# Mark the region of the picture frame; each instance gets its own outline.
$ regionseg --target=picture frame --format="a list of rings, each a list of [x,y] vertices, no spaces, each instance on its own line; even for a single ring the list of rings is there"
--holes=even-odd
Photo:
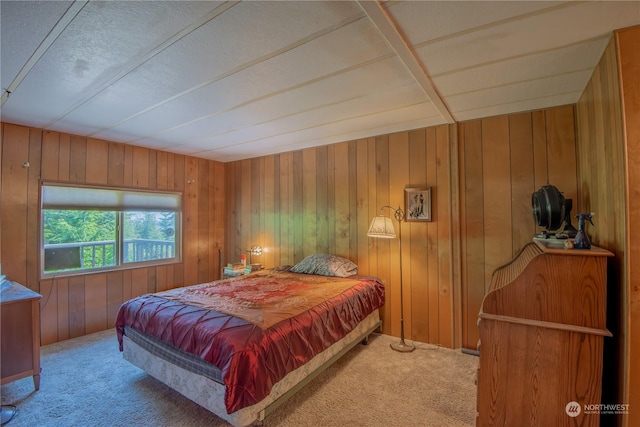
[[[428,222],[432,220],[431,211],[431,187],[407,187],[404,189],[405,203],[405,220],[409,222]]]

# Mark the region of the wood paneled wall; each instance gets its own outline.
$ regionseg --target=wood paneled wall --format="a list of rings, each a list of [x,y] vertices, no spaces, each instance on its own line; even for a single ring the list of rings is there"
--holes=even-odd
[[[536,231],[531,211],[531,193],[543,185],[551,182],[575,201],[577,194],[574,113],[572,105],[545,110],[490,118],[448,126],[430,128],[230,163],[226,168],[228,233],[226,237],[227,262],[235,260],[254,243],[267,248],[261,262],[267,266],[294,264],[313,252],[328,252],[347,257],[358,263],[362,274],[378,275],[386,282],[388,297],[384,312],[384,333],[400,335],[398,243],[366,238],[366,232],[370,221],[382,205],[402,206],[404,186],[425,184],[433,187],[433,223],[403,223],[403,277],[406,333],[411,339],[442,345],[475,349],[478,337],[476,320],[493,269],[511,260]]]
[[[475,350],[479,334],[476,324],[479,310],[490,281],[492,272],[498,267],[512,260],[526,243],[530,242],[536,230],[531,207],[531,194],[543,185],[552,184],[559,188],[567,198],[576,200],[577,189],[574,116],[574,106],[564,106],[544,110],[501,116],[459,123],[459,155],[462,315],[462,346]]]
[[[638,78],[640,74],[640,25],[616,32],[618,48],[620,82],[622,89],[622,103],[626,156],[626,191],[627,201],[625,213],[627,218],[625,273],[623,314],[627,314],[624,323],[628,325],[624,332],[628,341],[623,348],[624,360],[627,375],[619,376],[624,380],[620,382],[622,401],[630,404],[630,411],[624,421],[627,426],[640,425],[640,391],[640,366],[635,362],[640,356],[640,285],[640,263],[640,242],[638,238],[640,234],[640,82]],[[620,164],[615,166],[621,168]]]
[[[603,383],[603,403],[623,403],[619,378],[626,378],[623,347],[625,340],[625,305],[626,295],[624,266],[626,262],[625,251],[625,163],[623,126],[615,40],[612,38],[576,107],[578,140],[577,145],[578,158],[579,194],[578,212],[595,212],[594,221],[595,227],[587,226],[587,232],[593,244],[606,248],[616,255],[608,263],[607,312],[607,326],[614,336],[605,340]],[[603,420],[612,425],[620,418],[603,415]]]
[[[454,338],[455,299],[459,293],[455,285],[457,207],[452,180],[456,173],[455,127],[439,126],[240,161],[226,163],[227,207],[226,263],[236,260],[252,245],[259,244],[265,251],[258,261],[267,267],[295,264],[313,253],[333,253],[350,259],[358,264],[360,274],[380,276],[386,284],[387,302],[382,312],[384,333],[400,336],[400,274],[403,274],[405,329],[407,338],[454,347]],[[404,208],[404,188],[407,184],[432,186],[432,222],[406,222],[402,224],[402,270],[399,264],[399,240],[368,239],[367,232],[371,219],[386,205]],[[389,209],[384,214],[393,216]]]
[[[9,124],[2,124],[2,140],[1,227],[0,258],[3,273],[10,279],[23,284],[42,294],[41,309],[41,336],[43,345],[107,329],[113,326],[117,309],[123,301],[140,294],[209,281],[220,277],[219,250],[223,248],[225,215],[224,200],[224,165],[221,163],[159,151]],[[41,180],[133,188],[179,191],[183,193],[183,261],[177,264],[44,280],[39,280],[39,192]]]

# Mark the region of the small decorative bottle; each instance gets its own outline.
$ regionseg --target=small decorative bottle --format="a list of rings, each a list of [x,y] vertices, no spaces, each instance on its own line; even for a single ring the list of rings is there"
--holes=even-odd
[[[574,249],[591,249],[591,244],[585,230],[585,220],[587,220],[593,225],[592,217],[595,215],[591,212],[589,213],[582,213],[577,215],[578,223],[578,231],[575,238],[574,243]]]

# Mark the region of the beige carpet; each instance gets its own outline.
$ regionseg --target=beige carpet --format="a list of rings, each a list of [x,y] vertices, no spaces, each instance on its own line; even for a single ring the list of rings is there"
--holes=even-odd
[[[266,427],[335,426],[474,426],[476,392],[474,377],[478,358],[460,352],[419,343],[416,352],[404,354],[395,352],[388,345],[397,339],[384,335],[373,335],[368,346],[359,345],[266,419]],[[31,377],[1,386],[2,405],[12,404],[18,407],[17,415],[7,426],[221,426],[228,424],[122,359],[114,329],[43,347],[41,389],[35,393]]]

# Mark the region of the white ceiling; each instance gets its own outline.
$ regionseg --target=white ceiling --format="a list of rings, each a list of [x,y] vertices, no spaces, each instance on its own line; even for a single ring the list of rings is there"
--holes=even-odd
[[[1,47],[2,121],[224,161],[230,161],[416,128],[577,102],[615,29],[640,24],[640,1],[573,1],[567,2],[519,1],[391,1],[383,3],[364,1],[247,1],[235,2],[189,1],[166,2],[158,1],[1,1]]]

